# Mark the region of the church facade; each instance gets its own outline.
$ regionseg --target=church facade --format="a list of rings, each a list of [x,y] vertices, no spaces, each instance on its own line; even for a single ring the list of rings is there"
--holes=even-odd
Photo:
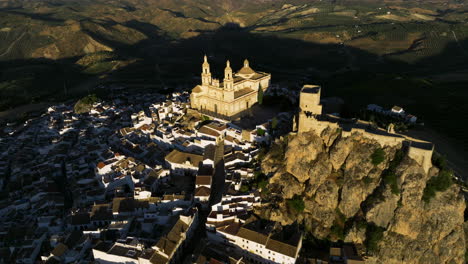
[[[228,60],[224,73],[224,78],[222,82],[212,77],[210,70],[210,66],[205,55],[204,60],[202,65],[201,84],[193,88],[190,98],[191,108],[195,109],[202,113],[207,115],[230,120],[246,115],[248,109],[258,102],[258,95],[260,88],[264,93],[270,85],[271,74],[267,73],[254,71],[249,65],[249,61],[245,59],[243,67],[238,72],[234,74],[230,66],[230,62]]]

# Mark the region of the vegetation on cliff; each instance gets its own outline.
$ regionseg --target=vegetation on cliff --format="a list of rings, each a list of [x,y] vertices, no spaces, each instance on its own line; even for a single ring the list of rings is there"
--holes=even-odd
[[[367,225],[366,230],[366,236],[364,243],[368,252],[372,254],[378,252],[379,246],[379,242],[383,239],[384,235],[385,228],[383,228],[371,223]]]
[[[266,198],[269,203],[257,211],[259,215],[286,225],[296,222],[302,224],[307,232],[306,237],[313,237],[312,241],[351,242],[363,245],[367,250],[369,263],[398,263],[403,259],[408,263],[464,263],[465,243],[463,229],[465,202],[458,185],[448,184],[449,174],[435,166],[426,173],[422,167],[408,156],[402,145],[388,146],[358,134],[342,137],[339,130],[326,129],[319,137],[312,132],[301,133],[277,139],[261,161],[262,170],[269,178],[266,188],[271,191]],[[371,157],[375,152],[379,162],[373,162]],[[425,197],[429,194],[432,198],[429,202],[425,202]]]
[[[91,94],[78,100],[74,106],[74,111],[79,114],[86,113],[90,111],[94,103],[98,102],[99,99],[98,98],[95,94]]]
[[[294,213],[299,213],[303,212],[305,207],[304,202],[301,196],[297,195],[293,195],[295,196],[291,199],[287,199],[286,203],[288,207],[288,209],[292,211]]]
[[[447,190],[453,183],[453,173],[447,166],[446,159],[436,153],[433,158],[433,164],[440,169],[438,175],[431,177],[428,181],[424,190],[422,198],[425,202],[429,202],[433,198],[434,198],[437,192],[443,192]]]
[[[422,198],[425,202],[429,202],[436,194],[436,192],[442,192],[447,190],[452,184],[452,180],[453,176],[452,172],[444,170],[441,170],[438,175],[433,177],[427,182]]]
[[[371,158],[371,160],[372,164],[377,165],[381,163],[385,160],[385,153],[383,149],[382,148],[378,148],[372,153]]]

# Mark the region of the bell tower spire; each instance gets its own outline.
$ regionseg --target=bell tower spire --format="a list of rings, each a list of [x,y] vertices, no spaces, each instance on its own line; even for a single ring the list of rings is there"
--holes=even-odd
[[[232,90],[233,88],[233,82],[232,69],[230,66],[230,62],[231,61],[227,60],[225,71],[224,82],[224,88],[228,90]]]
[[[208,56],[204,55],[204,61],[202,65],[202,72],[201,76],[202,80],[202,85],[210,85],[212,80],[210,69],[210,66],[208,62],[207,57]]]

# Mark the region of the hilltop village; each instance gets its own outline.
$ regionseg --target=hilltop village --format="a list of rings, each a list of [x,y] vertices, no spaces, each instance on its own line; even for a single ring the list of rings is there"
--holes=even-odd
[[[347,123],[331,116],[322,115],[320,101],[320,86],[305,86],[300,94],[300,114],[279,113],[274,118],[247,128],[231,121],[253,114],[249,109],[258,103],[261,94],[269,92],[271,74],[254,71],[246,60],[242,69],[234,74],[228,61],[223,82],[212,78],[206,56],[202,66],[202,83],[194,88],[192,92],[175,92],[170,95],[153,94],[136,95],[117,88],[112,99],[93,103],[89,112],[77,115],[72,105],[52,106],[41,116],[17,125],[4,127],[0,142],[0,187],[2,191],[0,205],[0,258],[2,263],[277,263],[298,263],[302,246],[303,234],[297,226],[282,226],[278,223],[261,219],[254,213],[254,208],[263,206],[259,191],[263,184],[251,184],[258,181],[260,173],[259,158],[263,146],[268,145],[272,139],[275,128],[296,119],[293,130],[297,133],[313,130],[318,133],[327,126],[340,127],[344,136],[348,133],[363,133],[385,144],[408,142],[410,156],[426,168],[433,148],[431,143],[415,142],[387,131],[367,133],[364,123]],[[308,261],[327,261],[331,263],[365,263],[354,247],[348,244],[341,248],[331,247],[325,259]]]

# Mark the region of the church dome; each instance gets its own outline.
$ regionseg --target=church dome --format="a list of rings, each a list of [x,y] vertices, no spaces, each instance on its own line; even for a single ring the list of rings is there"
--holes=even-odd
[[[251,68],[250,68],[248,60],[246,59],[244,62],[244,66],[237,72],[237,76],[238,75],[245,78],[249,78],[253,76],[256,72]]]
[[[196,87],[192,89],[193,94],[194,93],[198,93],[202,92],[202,87],[201,89],[200,85],[197,85]]]

